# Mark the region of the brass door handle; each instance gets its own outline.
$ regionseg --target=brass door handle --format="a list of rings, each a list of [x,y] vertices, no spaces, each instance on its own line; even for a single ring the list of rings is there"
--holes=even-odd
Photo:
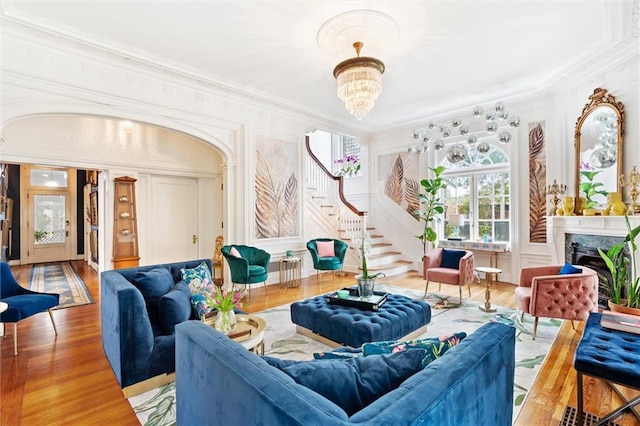
[[[196,244],[197,238],[198,237],[194,234],[192,237],[193,241],[193,244]]]

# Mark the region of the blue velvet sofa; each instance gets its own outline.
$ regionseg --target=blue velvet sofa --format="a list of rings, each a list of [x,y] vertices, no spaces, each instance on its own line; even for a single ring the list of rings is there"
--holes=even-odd
[[[397,387],[350,416],[340,407],[319,394],[299,384],[281,370],[271,365],[263,358],[248,351],[222,334],[201,323],[186,321],[176,326],[176,384],[177,424],[292,425],[406,425],[413,424],[436,425],[486,425],[499,426],[512,424],[515,357],[515,329],[504,324],[492,323],[484,325],[423,369],[412,375]],[[323,359],[309,362],[329,362]]]
[[[173,380],[175,368],[175,324],[171,322],[171,318],[198,319],[191,306],[190,291],[188,287],[182,280],[181,268],[195,268],[204,262],[211,272],[211,259],[198,260],[105,271],[101,273],[101,323],[103,347],[108,360],[123,391],[127,397],[153,388]]]

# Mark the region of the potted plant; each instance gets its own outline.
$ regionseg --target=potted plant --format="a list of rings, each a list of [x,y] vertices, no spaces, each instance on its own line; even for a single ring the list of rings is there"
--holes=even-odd
[[[640,278],[637,272],[636,256],[637,248],[635,240],[640,231],[640,225],[632,229],[627,215],[625,215],[625,220],[628,232],[623,241],[613,246],[605,253],[598,247],[598,251],[611,273],[612,281],[609,286],[604,287],[607,291],[610,298],[609,302],[609,306],[612,311],[628,313],[636,315],[640,315]],[[629,245],[631,260],[624,254],[624,246]],[[628,277],[628,271],[630,261],[632,269],[632,277]]]
[[[381,272],[371,275],[369,273],[366,257],[370,249],[370,241],[369,236],[366,231],[363,231],[360,237],[355,239],[355,242],[358,249],[358,254],[362,261],[361,268],[362,271],[360,275],[355,276],[358,286],[359,296],[365,298],[372,297],[375,285],[375,281],[378,276],[385,276],[385,274]]]
[[[444,213],[445,209],[445,205],[441,200],[439,194],[440,190],[446,188],[448,181],[440,176],[446,170],[442,165],[435,168],[429,168],[433,173],[435,177],[430,179],[424,179],[420,181],[423,191],[419,195],[419,200],[422,208],[416,211],[416,215],[424,222],[424,226],[422,234],[415,236],[423,242],[423,255],[427,254],[427,244],[432,249],[437,238],[437,234],[434,228],[434,223],[440,220],[440,215]]]

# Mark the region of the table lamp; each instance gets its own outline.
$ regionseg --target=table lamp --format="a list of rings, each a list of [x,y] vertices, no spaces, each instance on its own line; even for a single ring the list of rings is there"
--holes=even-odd
[[[448,221],[449,225],[454,226],[454,237],[457,238],[459,237],[459,228],[460,226],[464,226],[465,222],[465,215],[463,214],[451,214]]]

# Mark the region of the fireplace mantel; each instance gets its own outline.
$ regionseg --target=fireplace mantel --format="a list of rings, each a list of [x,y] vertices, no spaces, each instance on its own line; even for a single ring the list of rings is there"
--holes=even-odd
[[[554,246],[555,264],[560,264],[564,263],[565,255],[565,234],[578,234],[599,235],[624,237],[627,233],[627,229],[624,216],[550,216],[546,218],[551,234],[551,241]],[[640,216],[629,216],[629,220],[632,228],[640,225]]]

